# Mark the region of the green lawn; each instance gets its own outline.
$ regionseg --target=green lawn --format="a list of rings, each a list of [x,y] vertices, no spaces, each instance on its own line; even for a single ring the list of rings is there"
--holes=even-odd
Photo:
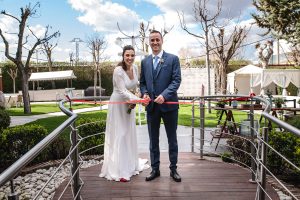
[[[51,117],[37,120],[37,121],[30,123],[33,124],[39,124],[43,126],[50,132],[52,131],[58,126],[66,120],[68,118],[65,116],[58,116],[54,117]],[[179,111],[179,122],[178,120],[179,125],[190,126],[191,126],[191,122],[192,112],[191,113],[192,106],[188,105],[181,105]],[[79,118],[93,118],[101,120],[105,120],[106,118],[107,111],[105,110],[103,111],[99,111],[82,113],[78,114]],[[208,127],[216,127],[217,123],[217,120],[216,111],[212,109],[212,113],[208,113],[208,111],[206,108],[205,115],[205,126]],[[238,111],[233,111],[234,113],[234,117],[236,122],[240,122],[242,120],[247,118],[247,116],[246,112]],[[196,117],[199,117],[199,109],[195,109]],[[200,123],[198,118],[195,122],[195,126],[199,126]],[[147,122],[143,122],[144,125]],[[224,121],[225,117],[223,117]]]
[[[24,114],[24,108],[22,107],[15,108],[15,107],[8,109],[10,116],[21,116],[36,115],[50,113],[56,112],[60,112],[61,111],[58,105],[59,104],[32,104],[31,107],[31,114]],[[91,107],[95,107],[95,105],[93,104],[73,104],[72,107],[74,109],[87,108]],[[68,104],[64,105],[68,108],[69,108],[69,105]],[[97,104],[96,106],[98,106]]]

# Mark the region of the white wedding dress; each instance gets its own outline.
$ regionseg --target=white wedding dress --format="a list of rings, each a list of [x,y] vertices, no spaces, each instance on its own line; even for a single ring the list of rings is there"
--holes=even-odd
[[[129,91],[136,89],[138,82],[138,71],[136,66],[133,67],[133,74],[134,78],[131,80],[121,66],[117,66],[114,71],[113,76],[113,92],[110,99],[111,104],[109,104],[106,125],[104,151],[104,159],[100,175],[98,176],[111,180],[120,181],[121,178],[125,178],[126,180],[130,180],[130,177],[137,174],[144,169],[149,168],[149,166],[146,159],[140,159],[138,156],[138,151],[136,131],[135,109],[132,110],[130,114],[127,113],[128,109],[128,104],[121,104],[129,100],[139,100],[139,98]]]

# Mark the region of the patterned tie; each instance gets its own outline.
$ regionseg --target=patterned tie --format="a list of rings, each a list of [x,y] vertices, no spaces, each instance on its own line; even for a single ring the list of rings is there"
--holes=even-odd
[[[160,57],[156,56],[154,58],[154,62],[153,65],[155,71],[158,65],[159,58]]]

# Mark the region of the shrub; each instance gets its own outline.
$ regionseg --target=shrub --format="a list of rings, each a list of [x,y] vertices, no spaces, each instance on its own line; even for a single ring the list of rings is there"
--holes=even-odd
[[[230,152],[232,152],[234,159],[248,166],[251,166],[251,159],[250,155],[246,154],[245,152],[251,153],[251,148],[250,144],[252,144],[247,140],[237,137],[231,137],[227,140],[227,144],[236,148],[229,148]],[[240,149],[244,151],[237,150]]]
[[[10,126],[10,121],[11,123],[9,113],[4,109],[1,108],[0,111],[0,131],[1,133],[3,129],[5,129]]]
[[[279,132],[273,131],[269,133],[269,143],[272,147],[278,151],[289,160],[297,166],[299,166],[300,164],[300,138],[299,138],[291,133],[287,132]],[[272,172],[276,174],[287,174],[300,173],[300,172],[298,172],[285,161],[274,152],[270,150],[268,152],[268,163],[267,163]]]
[[[81,118],[77,120],[77,121],[78,133],[82,138],[88,136],[98,133],[100,133],[105,132],[106,122],[104,121],[96,121],[99,119],[89,118]],[[93,136],[82,141],[80,145],[79,146],[79,151],[83,151],[95,146],[99,145],[104,144],[104,134],[99,135]],[[85,155],[103,154],[104,150],[103,146],[101,146],[86,152]],[[78,127],[79,125],[83,125],[84,126]],[[86,125],[85,126],[86,123],[90,123]]]
[[[298,116],[293,116],[292,118],[288,118],[290,119],[286,122],[293,126],[299,129],[300,129],[300,117]]]
[[[1,143],[0,150],[1,154],[0,159],[0,168],[5,168],[10,165],[26,153],[45,137],[47,135],[47,131],[44,127],[37,125],[24,125],[22,126],[18,126],[5,129],[2,134],[0,138],[0,145]],[[45,154],[42,154],[36,158],[32,163],[36,163],[42,161],[40,160],[45,160]]]
[[[232,157],[232,153],[228,152],[223,152],[225,153],[221,154],[221,158],[223,162],[233,163],[232,162],[234,161],[230,158]]]

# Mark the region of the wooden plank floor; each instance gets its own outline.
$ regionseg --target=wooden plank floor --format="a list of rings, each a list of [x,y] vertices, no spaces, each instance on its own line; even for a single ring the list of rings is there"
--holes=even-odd
[[[81,170],[81,177],[85,183],[81,195],[83,199],[94,200],[161,200],[166,200],[170,199],[175,200],[215,200],[219,199],[226,200],[254,200],[256,193],[256,185],[249,182],[251,176],[249,171],[238,166],[226,163],[207,160],[199,160],[199,154],[191,153],[179,153],[178,173],[182,176],[182,183],[175,182],[169,177],[168,160],[167,153],[161,153],[161,176],[150,182],[145,182],[145,177],[150,173],[150,169],[143,171],[139,175],[132,177],[131,181],[126,183],[111,181],[98,177],[101,167],[100,165]],[[279,199],[276,193],[272,188],[268,186],[267,190],[271,195],[272,199]],[[61,199],[72,199],[70,187]],[[62,183],[54,198],[56,200],[66,183]],[[146,158],[148,154],[142,154],[141,157]]]

